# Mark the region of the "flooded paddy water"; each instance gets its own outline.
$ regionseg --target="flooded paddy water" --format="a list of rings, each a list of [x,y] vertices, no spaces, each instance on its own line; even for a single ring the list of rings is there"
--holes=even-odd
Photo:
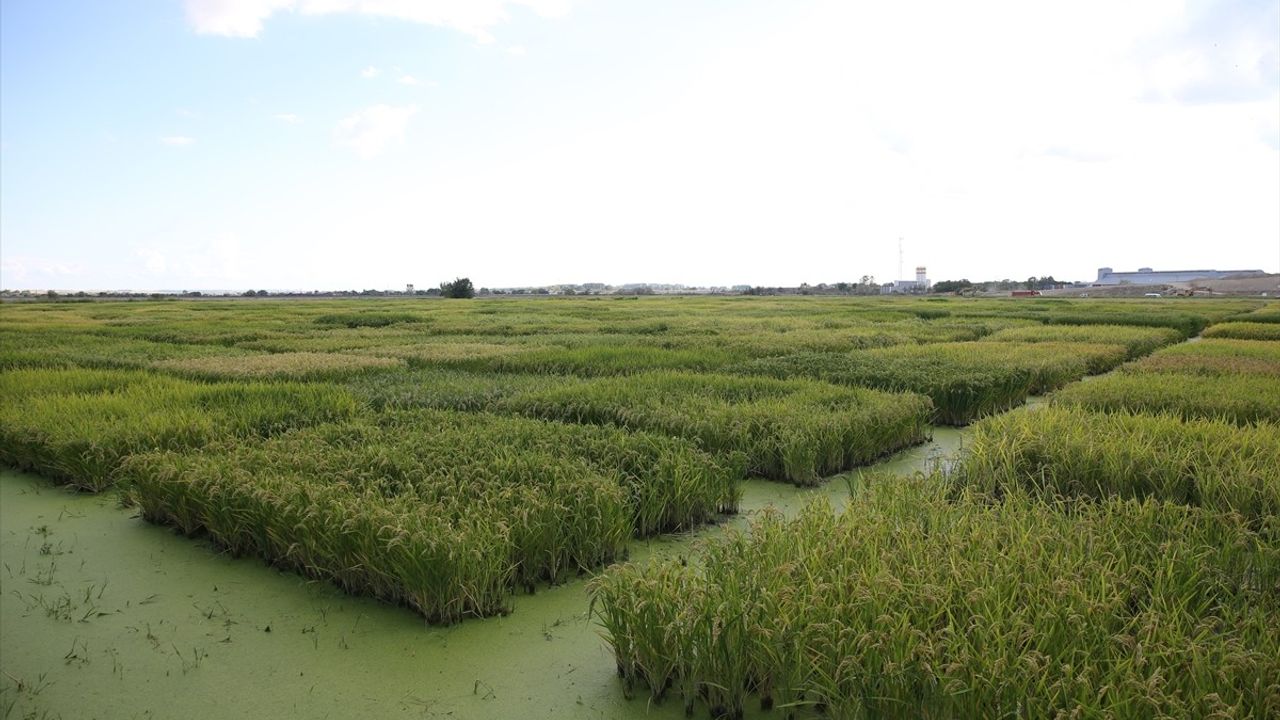
[[[449,627],[428,627],[412,611],[343,593],[332,586],[273,569],[255,558],[232,558],[203,541],[193,541],[142,521],[113,494],[73,494],[36,476],[5,470],[0,475],[0,667],[3,672],[0,718],[592,718],[683,718],[680,702],[651,705],[646,694],[627,700],[615,675],[613,655],[590,616],[585,578],[516,596],[509,616],[468,620]],[[742,525],[752,512],[770,505],[790,514],[820,494],[839,502],[849,491],[843,474],[811,490],[755,478],[745,481],[741,513],[726,522]],[[867,469],[911,473],[959,449],[965,430],[935,428],[931,442],[902,451]],[[698,537],[719,531],[712,525],[699,531],[632,543],[630,558],[691,551]]]

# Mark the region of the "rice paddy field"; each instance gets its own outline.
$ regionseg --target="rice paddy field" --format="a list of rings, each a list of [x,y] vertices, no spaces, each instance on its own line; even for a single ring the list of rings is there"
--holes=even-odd
[[[594,297],[472,300],[225,300],[6,304],[0,307],[0,716],[5,717],[992,717],[1280,717],[1280,337],[1280,304],[1248,300],[1115,300],[922,298]]]

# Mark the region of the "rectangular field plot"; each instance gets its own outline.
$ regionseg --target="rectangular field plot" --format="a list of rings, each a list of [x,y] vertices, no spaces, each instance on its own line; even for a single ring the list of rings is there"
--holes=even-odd
[[[1073,308],[1065,306],[1042,306],[1030,312],[1021,312],[1006,307],[1009,316],[1037,320],[1048,326],[1069,325],[1090,325],[1168,328],[1176,331],[1181,338],[1195,336],[1218,316],[1235,312],[1233,308],[1222,306],[1216,314],[1201,305],[1191,309],[1184,303],[1172,304],[1150,304],[1144,305],[1132,302],[1091,305],[1077,305]],[[1064,302],[1050,300],[1045,302]]]
[[[163,360],[151,364],[154,369],[182,376],[200,379],[248,379],[335,380],[374,371],[395,369],[403,366],[402,361],[392,358],[350,354],[306,352],[287,352],[269,354],[257,353],[234,357],[205,357]]]
[[[784,380],[684,373],[653,373],[600,380],[514,396],[504,407],[531,417],[582,423],[605,424],[684,437],[715,453],[743,453],[751,473],[804,485],[818,483],[822,477],[870,461],[892,451],[925,440],[933,406],[921,395],[888,393],[804,380]]]
[[[533,392],[570,387],[587,381],[566,376],[519,374],[515,373],[482,373],[440,368],[421,368],[402,372],[369,374],[349,380],[346,385],[355,396],[365,402],[375,411],[390,409],[428,408],[440,409],[502,411],[514,397]]]
[[[1280,322],[1226,322],[1212,326],[1204,331],[1204,336],[1211,338],[1228,338],[1248,340],[1280,341]]]
[[[158,452],[133,455],[121,470],[130,497],[151,521],[173,525],[188,534],[203,532],[236,553],[254,555],[337,583],[351,591],[406,604],[436,623],[507,612],[511,590],[598,566],[619,556],[630,536],[695,527],[737,507],[741,468],[726,464],[677,439],[621,430],[479,414],[416,411],[390,414],[379,423],[359,422],[297,430],[268,440],[216,444],[199,453]]]
[[[1062,406],[1079,406],[1095,410],[1170,413],[1189,419],[1198,418],[1217,419],[1243,424],[1263,422],[1280,423],[1280,382],[1268,375],[1248,374],[1232,374],[1218,375],[1150,372],[1121,372],[1064,388],[1052,396],[1052,403]]]
[[[24,330],[0,330],[0,369],[51,367],[141,368],[160,362],[200,358],[228,360],[253,354],[246,350],[218,345],[193,345],[97,334],[83,331],[28,329]]]
[[[1051,407],[1012,413],[978,422],[954,473],[955,483],[997,496],[1023,489],[1045,498],[1149,498],[1239,514],[1255,525],[1280,517],[1280,426],[1270,423],[1241,427],[1229,422],[1202,420],[1182,421],[1178,416],[1093,412],[1078,408]]]
[[[1263,307],[1235,317],[1233,319],[1249,322],[1268,323],[1280,323],[1280,303],[1273,303]]]
[[[1162,346],[1182,340],[1184,336],[1178,331],[1173,329],[1100,324],[1086,325],[1052,324],[1040,326],[1015,328],[999,331],[990,336],[989,340],[1028,343],[1051,342],[1074,342],[1124,345],[1130,359],[1147,354]]]
[[[317,423],[352,417],[358,410],[356,401],[342,389],[324,385],[288,383],[259,384],[239,383],[204,384],[137,371],[109,371],[74,369],[30,369],[5,372],[0,388],[0,463],[36,471],[52,479],[84,489],[99,491],[111,485],[120,462],[129,455],[150,450],[198,448],[212,442],[267,435]]]
[[[452,363],[460,367],[480,371],[597,376],[624,375],[659,370],[712,371],[742,357],[715,347],[659,347],[647,344],[615,345],[611,344],[568,348],[562,347],[535,348],[524,352],[503,354],[468,362]]]
[[[1126,365],[1122,370],[1129,373],[1169,373],[1214,376],[1247,375],[1270,377],[1280,379],[1280,343],[1265,341],[1222,339],[1205,339],[1196,342],[1184,343],[1165,348],[1145,358]]]
[[[1274,587],[1280,579],[1280,548],[1260,540],[1239,517],[1168,504],[1110,499],[1064,511],[1021,495],[993,503],[965,498],[953,502],[930,478],[874,478],[838,516],[823,501],[810,505],[793,521],[773,512],[757,518],[749,532],[731,531],[708,542],[699,563],[673,557],[616,566],[593,582],[595,606],[626,688],[645,688],[656,701],[683,702],[687,713],[707,707],[713,717],[741,717],[750,699],[767,708],[817,707],[828,717],[977,718],[1032,716],[1135,717],[1267,717],[1276,706],[1280,648]]]
[[[1123,362],[1125,355],[1123,346],[1082,343],[1028,343],[968,342],[901,346],[844,354],[803,354],[759,360],[731,367],[732,372],[781,378],[807,377],[839,384],[919,393],[932,398],[936,422],[958,425],[1018,405],[1030,394],[1040,393]]]

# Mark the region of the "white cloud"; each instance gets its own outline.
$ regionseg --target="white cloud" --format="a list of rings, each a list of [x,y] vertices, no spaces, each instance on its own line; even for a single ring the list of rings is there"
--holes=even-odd
[[[334,140],[338,145],[352,149],[362,158],[370,158],[381,154],[390,144],[403,144],[406,129],[411,118],[419,109],[415,106],[390,106],[383,103],[367,108],[345,118],[339,122],[334,131]]]
[[[302,122],[302,119],[297,115],[293,113],[278,113],[271,116],[275,119],[286,124],[298,124]]]
[[[349,13],[387,17],[462,31],[482,42],[491,41],[490,28],[510,19],[508,7],[527,7],[543,17],[559,16],[568,12],[571,0],[185,0],[187,20],[197,33],[237,37],[256,37],[269,17],[277,12],[286,10],[311,15]]]
[[[413,76],[408,74],[404,74],[397,80],[401,85],[415,86],[420,84],[418,80]]]
[[[361,76],[367,79],[371,79],[376,77],[380,74],[381,70],[374,66],[368,66],[361,71]]]
[[[1176,7],[1115,5],[1097,0],[1057,11],[1010,1],[1000,8],[1003,25],[969,7],[944,2],[928,8],[834,1],[813,13],[711,53],[705,65],[689,67],[676,91],[613,123],[593,125],[552,145],[526,146],[485,166],[351,201],[354,209],[319,222],[315,235],[375,235],[400,254],[421,259],[412,236],[428,231],[458,239],[448,249],[430,248],[434,267],[485,268],[486,284],[549,282],[565,277],[766,284],[896,275],[896,238],[905,235],[907,269],[925,263],[935,278],[1057,276],[1090,280],[1098,265],[1275,267],[1280,226],[1280,183],[1271,138],[1280,139],[1280,114],[1274,86],[1266,105],[1146,103],[1144,75],[1133,44],[1176,25]],[[608,228],[611,252],[600,252],[600,229]],[[1092,38],[1087,52],[1078,47],[1080,37]]]
[[[176,116],[186,119],[194,119],[199,117],[198,113],[188,108],[178,108],[174,111]]]
[[[192,144],[196,141],[193,138],[186,136],[165,136],[158,139],[160,143],[167,146],[178,147],[187,146]]]
[[[514,45],[507,48],[507,53],[518,56],[522,56],[526,54],[526,50],[524,46],[520,45]]]
[[[76,284],[75,278],[85,276],[85,267],[77,263],[68,263],[46,257],[26,255],[17,255],[0,258],[0,285],[7,288],[53,287],[58,288],[67,287]]]
[[[296,0],[186,0],[185,6],[188,23],[200,34],[221,35],[235,37],[256,37],[261,31],[263,22],[272,14],[279,10],[292,8],[297,4]]]

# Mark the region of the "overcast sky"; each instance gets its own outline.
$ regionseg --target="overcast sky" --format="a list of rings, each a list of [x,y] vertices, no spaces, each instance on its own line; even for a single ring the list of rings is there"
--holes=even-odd
[[[907,2],[695,0],[4,0],[0,12],[0,281],[5,288],[105,289],[393,288],[466,276],[489,287],[573,282],[791,285],[896,276],[900,236],[907,270],[927,264],[931,279],[1027,277],[1093,279],[1097,266],[1280,270],[1280,1]]]

